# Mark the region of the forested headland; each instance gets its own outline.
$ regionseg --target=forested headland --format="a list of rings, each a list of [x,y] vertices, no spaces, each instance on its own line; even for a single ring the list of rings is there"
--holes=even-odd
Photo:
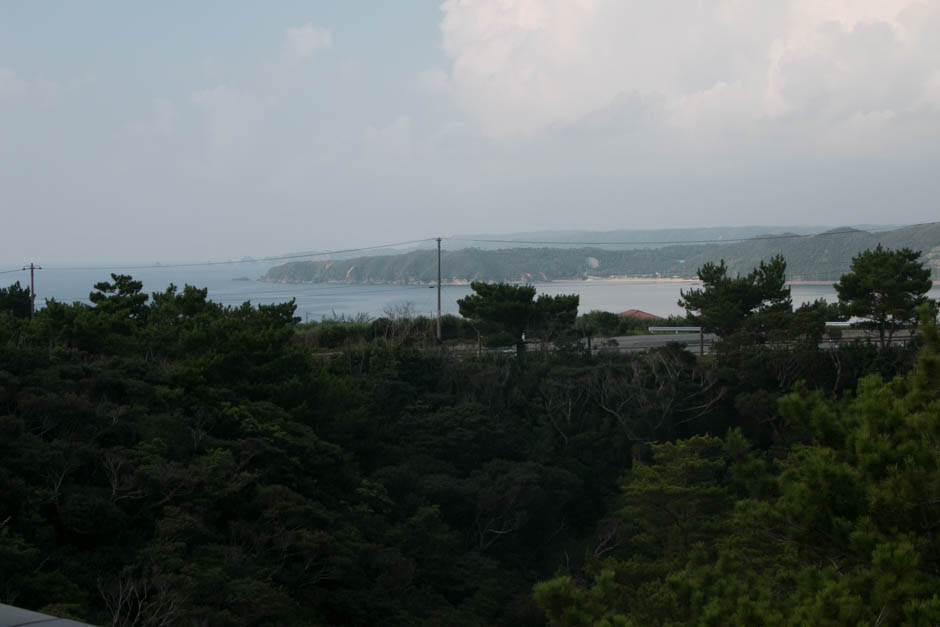
[[[222,307],[194,286],[147,295],[130,276],[96,284],[91,306],[49,302],[31,320],[21,291],[5,290],[0,307],[0,601],[102,625],[423,625],[938,624],[940,616],[940,351],[934,311],[920,301],[921,331],[907,344],[858,342],[822,350],[816,333],[832,310],[823,302],[794,311],[782,279],[786,265],[779,258],[736,278],[723,263],[702,266],[703,289],[682,293],[691,316],[724,336],[715,354],[700,358],[676,345],[639,354],[587,354],[560,326],[575,326],[569,297],[537,303],[524,288],[481,291],[463,310],[482,326],[516,335],[521,306],[558,349],[518,356],[456,354],[413,328],[410,318],[332,322],[371,329],[323,354],[305,341],[317,326],[299,324],[292,305]],[[848,308],[867,283],[842,280]],[[880,312],[856,310],[878,324]]]
[[[477,248],[445,249],[442,254],[442,269],[444,282],[499,281],[535,282],[594,278],[637,277],[662,278],[669,277],[694,278],[698,267],[724,259],[732,272],[745,273],[763,261],[780,254],[787,260],[790,279],[834,281],[846,271],[853,256],[878,244],[894,249],[906,247],[922,252],[935,278],[940,277],[940,222],[882,232],[842,229],[806,236],[771,235],[734,243],[652,246],[555,247]],[[431,284],[437,280],[437,254],[431,250],[418,250],[402,254],[316,261],[295,261],[273,267],[261,278],[266,281],[288,283],[329,282],[356,283]]]

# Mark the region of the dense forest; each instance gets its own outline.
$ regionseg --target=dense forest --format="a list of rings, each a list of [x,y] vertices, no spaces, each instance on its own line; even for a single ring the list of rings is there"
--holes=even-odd
[[[735,313],[742,325],[704,359],[675,345],[639,354],[587,354],[576,341],[526,356],[457,354],[418,331],[410,318],[329,322],[344,341],[323,352],[308,345],[319,326],[299,324],[292,305],[222,307],[192,285],[147,296],[130,276],[96,284],[91,306],[50,301],[31,319],[23,291],[4,291],[0,320],[0,601],[102,625],[579,625],[938,624],[940,620],[940,345],[935,324],[926,314],[917,340],[901,345],[862,341],[823,350],[803,323],[813,311],[791,312],[776,263],[734,280],[711,268],[717,286],[748,298],[758,289],[773,293],[771,307],[762,295]],[[728,309],[709,310],[708,288],[683,295],[704,319],[727,320]],[[344,324],[361,326],[358,334],[337,332]],[[781,332],[769,341],[768,320]]]
[[[850,228],[797,237],[775,235],[736,243],[631,247],[589,247],[567,248],[529,247],[495,249],[461,248],[442,252],[443,281],[450,282],[490,281],[534,281],[581,280],[591,277],[673,277],[692,278],[700,266],[723,258],[733,272],[744,273],[777,254],[786,258],[791,279],[834,281],[847,270],[853,256],[880,243],[889,248],[909,247],[922,252],[935,277],[940,277],[940,222],[885,232],[867,232]],[[437,278],[437,251],[420,250],[403,254],[375,256],[341,260],[291,262],[270,268],[262,278],[266,281],[289,283],[325,282],[370,283],[434,283]]]

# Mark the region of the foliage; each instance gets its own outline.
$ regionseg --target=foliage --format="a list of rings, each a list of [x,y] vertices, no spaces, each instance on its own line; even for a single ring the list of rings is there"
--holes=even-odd
[[[461,355],[424,340],[433,321],[407,316],[298,323],[293,304],[223,307],[193,285],[146,295],[131,276],[100,283],[94,306],[49,301],[32,321],[0,313],[0,601],[102,624],[251,625],[367,624],[540,625],[550,620],[632,619],[635,623],[682,622],[786,616],[794,622],[814,623],[813,607],[854,618],[881,601],[889,620],[929,621],[937,603],[919,591],[934,584],[936,544],[923,522],[937,520],[933,452],[923,441],[935,437],[937,359],[922,358],[907,380],[864,379],[856,400],[835,397],[871,371],[890,377],[909,366],[898,354],[863,345],[839,354],[795,353],[765,344],[739,356],[700,359],[676,346],[638,354],[533,353],[524,369],[512,357]],[[477,337],[467,320],[444,317],[449,334]],[[571,321],[571,301],[555,310],[563,326]],[[771,589],[794,601],[781,610]],[[343,350],[319,351],[329,342]]]
[[[584,568],[590,583],[583,586],[567,575],[534,586],[534,597],[554,625],[796,624],[835,625],[855,624],[928,625],[940,623],[940,546],[934,529],[940,517],[940,392],[940,339],[933,321],[925,327],[925,346],[912,373],[888,382],[875,375],[860,380],[856,398],[834,401],[804,388],[781,399],[781,410],[794,427],[803,430],[807,438],[776,459],[764,459],[735,431],[724,439],[695,437],[679,442],[652,445],[649,460],[639,463],[624,477],[622,507],[608,527],[608,538]]]
[[[698,321],[705,331],[714,332],[723,338],[745,329],[752,332],[763,332],[775,325],[775,317],[793,310],[789,287],[785,285],[786,261],[780,256],[776,256],[767,263],[761,260],[760,265],[745,276],[730,277],[724,260],[717,264],[707,263],[698,270],[698,276],[703,285],[702,289],[692,289],[680,292],[679,306],[685,308],[689,316]]]
[[[722,245],[713,244],[624,246],[586,247],[532,247],[490,250],[467,248],[442,252],[442,266],[444,282],[488,281],[493,282],[581,280],[591,277],[672,277],[693,278],[695,269],[727,259],[729,273],[747,273],[762,261],[778,255],[786,258],[791,277],[804,280],[836,280],[852,257],[879,244],[895,248],[907,247],[928,251],[940,245],[940,223],[878,233],[845,228],[807,237],[759,237],[767,234],[753,231],[714,233],[715,238],[756,238]],[[437,279],[437,253],[432,250],[418,250],[409,253],[324,261],[298,261],[276,266],[267,271],[264,280],[292,283],[320,282],[341,283],[407,283],[434,284]],[[701,236],[672,232],[655,234],[654,239],[695,240]],[[643,241],[643,235],[656,232],[635,232],[621,235],[620,240]],[[588,235],[591,241],[603,239],[606,234],[594,233]]]
[[[699,246],[673,246],[656,249],[608,250],[597,248],[520,248],[493,250],[470,248],[443,252],[441,261],[442,279],[446,282],[486,281],[499,282],[579,280],[591,277],[644,276],[652,278],[659,276],[686,275],[690,269],[676,260],[699,253],[711,247]],[[435,284],[437,279],[437,252],[420,250],[396,255],[385,255],[344,260],[291,262],[270,268],[263,277],[268,281],[294,283],[318,282],[343,283],[358,283]]]
[[[643,334],[648,333],[648,326],[695,326],[695,321],[683,316],[671,316],[665,319],[656,321],[597,310],[593,310],[578,317],[574,327],[582,336],[595,337],[610,337]]]
[[[110,274],[114,283],[100,282],[94,285],[96,291],[89,294],[89,299],[100,311],[117,316],[138,319],[147,314],[146,303],[149,297],[146,293],[142,293],[142,282],[136,281],[129,275]]]
[[[848,314],[866,319],[878,330],[881,343],[889,342],[897,329],[916,320],[916,307],[927,300],[925,295],[931,286],[930,271],[920,260],[920,253],[907,248],[892,250],[884,248],[880,244],[873,250],[867,250],[853,257],[850,272],[845,274],[834,284],[840,303]]]
[[[522,356],[525,351],[525,331],[530,330],[543,335],[550,340],[570,329],[575,323],[579,301],[578,295],[541,295],[535,300],[536,287],[528,285],[513,285],[505,283],[489,283],[475,282],[470,285],[475,293],[458,300],[460,314],[484,330],[496,330],[514,338],[518,355]]]
[[[716,262],[722,258],[728,260],[729,271],[743,273],[756,266],[760,260],[780,255],[787,259],[789,277],[797,280],[834,281],[843,274],[853,256],[880,244],[888,248],[899,248],[908,247],[916,250],[929,251],[940,244],[940,224],[935,224],[907,227],[887,232],[870,232],[849,228],[840,228],[813,236],[782,238],[762,238],[711,247],[699,253],[685,256],[685,265],[695,268],[708,262]]]
[[[536,287],[529,285],[513,285],[505,283],[491,283],[475,282],[470,285],[475,292],[457,301],[461,315],[466,318],[483,324],[495,326],[506,331],[516,337],[521,337],[535,312],[535,301]]]
[[[376,343],[388,348],[406,345],[424,347],[436,345],[437,322],[435,318],[423,315],[400,317],[382,316],[371,320],[364,315],[350,317],[342,316],[326,317],[322,320],[305,323],[297,328],[297,341],[305,347],[316,350],[346,349]],[[441,318],[441,337],[443,342],[477,342],[478,335],[470,321],[452,314],[443,314]]]
[[[0,288],[0,313],[5,313],[16,318],[29,318],[31,310],[31,296],[29,288],[25,288],[21,287],[18,281],[5,288]]]
[[[596,310],[591,311],[578,317],[575,324],[575,328],[584,336],[591,337],[611,337],[626,334],[627,328],[623,317],[611,312]]]
[[[579,295],[552,295],[540,294],[535,304],[536,317],[535,326],[538,334],[542,335],[547,340],[553,340],[571,330],[575,324],[580,300]]]

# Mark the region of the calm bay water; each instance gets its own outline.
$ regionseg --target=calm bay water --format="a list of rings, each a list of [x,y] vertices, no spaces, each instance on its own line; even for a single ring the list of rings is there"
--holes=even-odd
[[[266,268],[257,263],[177,268],[167,267],[136,268],[121,271],[143,282],[146,292],[163,291],[171,282],[181,287],[185,284],[208,288],[211,300],[228,305],[238,305],[245,301],[267,304],[297,299],[297,315],[314,320],[335,315],[351,316],[362,313],[375,318],[386,310],[410,303],[417,314],[428,314],[436,311],[436,290],[427,286],[310,284],[277,284],[257,281]],[[571,282],[535,283],[539,294],[579,294],[581,314],[596,309],[616,312],[638,309],[663,316],[685,313],[677,306],[680,290],[696,286],[696,282]],[[36,272],[37,304],[49,298],[67,302],[86,302],[95,282],[110,280],[109,270],[49,268]],[[792,285],[794,305],[822,298],[833,301],[837,298],[831,285]],[[456,300],[470,293],[469,286],[443,286],[442,293],[442,308],[445,313],[457,313]],[[17,280],[28,286],[28,272],[1,275],[0,286],[6,286]],[[932,298],[940,298],[940,287],[935,286],[928,295]]]

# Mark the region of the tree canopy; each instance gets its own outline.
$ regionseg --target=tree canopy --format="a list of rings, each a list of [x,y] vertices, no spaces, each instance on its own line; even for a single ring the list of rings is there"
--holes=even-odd
[[[495,283],[473,282],[470,287],[476,292],[457,301],[461,315],[486,327],[507,333],[513,338],[520,356],[525,352],[523,335],[527,330],[544,332],[550,340],[560,332],[573,326],[577,317],[579,295],[542,295],[535,301],[536,287],[529,285],[514,285],[506,283]]]
[[[834,284],[840,303],[847,314],[865,319],[878,331],[880,343],[890,342],[895,332],[904,325],[913,323],[916,319],[916,307],[927,300],[925,295],[931,287],[930,271],[920,260],[920,252],[905,248],[894,250],[884,248],[879,244],[876,248],[867,250],[853,257],[850,271]]]
[[[780,411],[802,434],[801,442],[770,462],[733,429],[723,438],[703,436],[653,445],[647,459],[637,460],[623,478],[619,509],[608,524],[609,534],[588,559],[585,584],[566,574],[535,586],[535,597],[553,625],[670,625],[693,624],[750,625],[940,625],[940,540],[935,528],[940,517],[940,376],[940,342],[934,322],[926,321],[925,346],[912,373],[888,382],[875,374],[859,381],[856,397],[836,401],[802,387],[781,399]]]
[[[705,330],[726,337],[747,327],[756,331],[764,330],[773,315],[793,311],[789,288],[785,283],[786,260],[778,254],[768,262],[761,261],[759,266],[744,276],[730,277],[724,259],[717,264],[707,262],[698,271],[698,276],[703,284],[703,288],[680,291],[679,306],[685,308],[689,316],[698,321]]]
[[[145,295],[135,279],[114,277],[100,286],[94,306],[50,301],[30,320],[0,310],[0,601],[95,624],[254,627],[350,624],[536,627],[555,624],[937,624],[938,557],[937,350],[931,347],[913,367],[916,347],[860,343],[828,350],[767,344],[702,359],[676,345],[639,353],[592,354],[570,346],[529,356],[526,369],[501,353],[477,355],[434,343],[391,339],[397,333],[433,334],[401,321],[334,320],[325,325],[300,325],[293,304],[222,306],[193,285]],[[534,304],[529,329],[570,321],[576,302],[555,296],[551,307]],[[361,344],[331,339],[329,351],[315,352],[308,343],[310,327],[337,337],[363,331]],[[936,347],[936,331],[928,327],[914,341]]]
[[[21,287],[18,281],[7,287],[0,289],[0,312],[7,313],[14,317],[21,318],[29,318],[31,309],[31,296],[29,288],[25,288]]]

